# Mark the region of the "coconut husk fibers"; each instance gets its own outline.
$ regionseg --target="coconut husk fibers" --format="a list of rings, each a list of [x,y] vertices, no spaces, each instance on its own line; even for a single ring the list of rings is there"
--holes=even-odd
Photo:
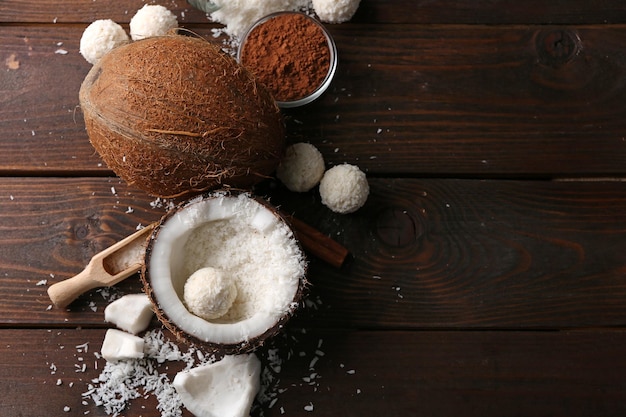
[[[266,341],[280,333],[285,325],[296,312],[295,307],[286,313],[271,327],[262,334],[235,344],[219,343],[215,341],[202,340],[185,332],[169,319],[161,307],[158,299],[152,290],[149,266],[153,251],[153,244],[158,237],[162,227],[176,212],[196,203],[195,198],[181,203],[176,207],[163,215],[147,239],[145,255],[140,275],[144,292],[149,298],[152,304],[155,315],[161,324],[174,335],[177,341],[186,345],[200,347],[207,351],[220,355],[238,354],[252,352],[263,346]],[[299,285],[291,305],[299,305],[307,294],[309,283],[305,276],[300,280]],[[288,219],[282,215],[278,209],[266,200],[256,197],[251,197],[270,210],[283,222],[290,226]],[[216,198],[214,193],[204,193],[200,198],[205,199]],[[234,190],[230,192],[224,191],[227,195],[236,195],[242,191]]]
[[[127,182],[155,196],[170,197],[194,194],[220,186],[249,187],[272,173],[282,157],[285,145],[283,120],[271,94],[263,85],[257,83],[253,75],[217,46],[204,39],[179,35],[171,35],[140,40],[115,48],[104,56],[90,71],[81,85],[79,97],[90,142],[111,170]]]

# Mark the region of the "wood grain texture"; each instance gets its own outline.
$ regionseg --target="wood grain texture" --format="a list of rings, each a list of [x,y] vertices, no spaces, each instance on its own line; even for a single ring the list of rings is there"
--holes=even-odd
[[[352,216],[334,214],[322,205],[316,192],[296,196],[275,185],[259,192],[270,197],[272,202],[346,246],[353,257],[340,271],[313,258],[309,269],[311,300],[321,305],[304,310],[301,320],[327,327],[367,328],[511,328],[516,329],[620,326],[626,324],[626,283],[623,278],[626,267],[622,248],[626,247],[626,182],[534,182],[447,180],[371,179],[371,194],[366,206]],[[3,250],[0,256],[0,324],[46,324],[102,325],[101,312],[108,300],[95,291],[81,298],[69,311],[49,310],[45,285],[35,285],[43,279],[50,284],[79,273],[93,255],[133,232],[137,225],[152,222],[162,215],[166,207],[152,209],[154,199],[113,179],[54,179],[8,178],[0,181],[0,226]],[[140,291],[139,281],[131,278],[120,287],[121,292]]]
[[[340,52],[339,69],[330,89],[320,100],[302,109],[286,112],[289,141],[309,141],[318,146],[329,164],[354,162],[373,175],[489,177],[532,177],[622,175],[625,165],[626,104],[622,99],[626,85],[626,30],[622,27],[466,27],[402,25],[398,26],[345,24],[331,28]],[[0,150],[0,173],[63,175],[105,175],[109,173],[88,141],[78,103],[78,90],[89,66],[77,51],[81,28],[51,25],[44,27],[6,27],[0,34],[0,56],[19,63],[19,68],[0,71],[0,118],[3,122]],[[60,49],[68,51],[65,55],[54,53]],[[198,32],[210,34],[206,27]]]
[[[372,192],[366,206],[352,215],[337,215],[322,205],[317,191],[294,194],[272,179],[257,186],[256,193],[347,247],[352,255],[340,270],[310,256],[308,298],[280,335],[256,352],[265,364],[272,353],[283,361],[276,388],[281,392],[272,407],[266,403],[251,416],[481,416],[626,416],[626,302],[626,100],[626,10],[622,0],[527,0],[363,0],[352,22],[328,26],[339,48],[339,67],[331,87],[320,99],[304,108],[284,110],[289,142],[308,141],[320,148],[328,167],[345,162],[357,164],[368,173]],[[104,416],[104,409],[83,402],[82,393],[105,364],[93,355],[100,349],[106,328],[103,311],[113,297],[142,290],[137,275],[108,291],[91,291],[65,310],[52,308],[46,293],[47,286],[78,273],[95,254],[164,214],[174,201],[160,201],[122,183],[102,162],[88,141],[78,103],[78,87],[90,67],[77,51],[82,31],[93,20],[111,18],[126,27],[145,0],[0,0],[0,417],[79,415]],[[218,26],[180,0],[156,1],[174,11],[182,25],[208,38]],[[133,401],[125,416],[159,416],[154,396]],[[172,378],[181,364],[159,367]],[[161,328],[155,318],[150,328]]]
[[[267,403],[252,416],[309,415],[303,408],[312,404],[315,415],[370,416],[422,415],[447,417],[462,410],[464,416],[498,417],[519,415],[622,416],[626,410],[623,400],[623,388],[626,381],[626,367],[622,358],[626,343],[626,332],[620,331],[544,332],[529,334],[524,332],[333,332],[311,329],[305,334],[294,333],[289,342],[274,345],[274,353],[283,363],[277,376],[281,379],[271,390],[285,390],[270,409]],[[104,362],[95,358],[94,353],[99,351],[105,330],[81,329],[37,330],[0,330],[0,412],[3,417],[65,415],[63,407],[70,407],[70,415],[106,416],[103,410],[89,401],[83,406],[81,394],[87,390],[87,383],[101,372]],[[158,415],[154,395],[130,402],[129,415]],[[159,370],[172,378],[181,367],[171,362],[168,369],[160,365]],[[263,362],[268,358],[266,350],[257,353]],[[88,351],[75,347],[88,343]],[[319,358],[310,369],[314,357]]]
[[[620,0],[606,0],[591,3],[583,0],[559,0],[547,2],[540,0],[531,0],[523,2],[511,0],[500,0],[496,2],[492,0],[446,0],[442,1],[422,0],[395,0],[391,6],[388,0],[362,0],[353,20],[357,22],[374,22],[378,24],[436,23],[459,24],[613,24],[626,22],[626,13]],[[31,0],[3,0],[0,4],[0,23],[88,23],[98,19],[109,18],[121,23],[127,23],[138,9],[146,2],[142,0],[129,0],[113,2],[86,0],[35,1]],[[192,8],[184,1],[167,0],[159,2],[176,14],[180,22],[193,23],[206,23],[207,19],[204,14]]]

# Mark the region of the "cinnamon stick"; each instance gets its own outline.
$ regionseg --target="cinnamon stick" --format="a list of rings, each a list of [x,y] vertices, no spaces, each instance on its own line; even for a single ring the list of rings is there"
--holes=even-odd
[[[289,215],[285,215],[292,227],[295,235],[302,245],[304,249],[334,267],[339,268],[343,265],[349,253],[346,248],[328,236],[305,223]]]

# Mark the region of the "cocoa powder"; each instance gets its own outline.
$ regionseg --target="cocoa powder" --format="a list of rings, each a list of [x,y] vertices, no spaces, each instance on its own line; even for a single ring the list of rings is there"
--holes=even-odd
[[[240,55],[240,62],[256,75],[258,80],[267,86],[277,101],[291,101],[300,99],[313,93],[322,83],[328,74],[331,62],[331,54],[327,39],[322,29],[308,17],[299,13],[283,13],[270,18],[252,29],[243,43]]]

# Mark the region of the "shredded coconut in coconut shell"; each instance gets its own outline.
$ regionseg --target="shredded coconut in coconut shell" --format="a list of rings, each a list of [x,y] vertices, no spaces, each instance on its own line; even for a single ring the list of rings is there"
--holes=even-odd
[[[157,315],[163,324],[182,341],[212,345],[221,351],[235,353],[253,349],[280,329],[281,325],[295,312],[305,286],[306,259],[289,226],[270,208],[246,194],[232,195],[219,192],[192,199],[165,217],[155,231],[147,252],[147,259],[142,278],[147,292],[157,307]],[[185,282],[194,272],[207,267],[219,269],[233,280],[237,288],[236,298],[226,314],[213,320],[205,320],[191,313],[183,303]]]

